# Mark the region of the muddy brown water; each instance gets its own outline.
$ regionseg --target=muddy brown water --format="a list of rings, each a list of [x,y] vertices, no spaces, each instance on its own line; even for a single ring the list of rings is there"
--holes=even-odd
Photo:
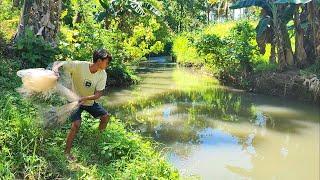
[[[142,82],[137,86],[131,88],[113,90],[102,100],[103,104],[109,108],[112,113],[121,118],[130,119],[133,128],[146,136],[150,136],[155,140],[163,144],[163,153],[170,163],[179,170],[183,178],[220,179],[319,179],[319,129],[320,115],[318,107],[306,103],[273,97],[251,94],[232,88],[219,85],[219,81],[198,72],[168,64],[151,66],[144,68],[140,68],[140,75]]]

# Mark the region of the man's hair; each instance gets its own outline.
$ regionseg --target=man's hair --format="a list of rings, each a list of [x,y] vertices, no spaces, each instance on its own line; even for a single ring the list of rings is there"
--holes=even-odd
[[[112,61],[112,57],[111,55],[107,50],[103,49],[98,49],[97,51],[96,49],[93,53],[93,63],[95,63],[100,59],[102,60],[107,58],[109,63]]]

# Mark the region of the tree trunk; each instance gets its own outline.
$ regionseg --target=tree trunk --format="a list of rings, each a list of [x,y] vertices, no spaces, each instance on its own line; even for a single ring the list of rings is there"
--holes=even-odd
[[[281,28],[283,39],[284,40],[283,42],[284,44],[283,45],[285,52],[285,59],[287,63],[288,66],[292,66],[294,65],[294,61],[292,48],[289,34],[287,29],[287,25],[283,23],[282,22],[280,26]]]
[[[276,62],[276,41],[274,38],[271,42],[271,52],[269,58],[269,62],[273,64]]]
[[[77,23],[81,23],[83,21],[83,17],[82,12],[79,11],[79,13],[78,11],[74,22]]]
[[[105,29],[109,29],[111,23],[109,18],[109,14],[110,14],[107,9],[106,12],[107,16],[105,18]]]
[[[12,6],[15,7],[19,7],[20,3],[20,0],[12,0]]]
[[[295,58],[297,66],[301,68],[305,67],[307,64],[307,56],[306,52],[304,48],[304,33],[305,33],[302,27],[301,26],[301,21],[299,12],[300,6],[301,5],[296,5],[296,7],[294,17],[295,35]]]
[[[278,6],[277,8],[274,4],[272,8],[273,14],[273,18],[274,32],[277,50],[277,55],[279,67],[280,71],[281,70],[285,69],[287,67],[287,63],[286,58],[285,51],[283,46],[284,42],[282,34],[282,31],[280,25],[281,23],[279,18],[278,17]]]
[[[311,35],[313,47],[314,54],[317,60],[318,59],[319,61],[320,57],[320,11],[319,7],[317,4],[316,0],[312,0],[311,2],[307,4],[308,12],[308,21],[311,26]]]
[[[179,32],[182,32],[182,21],[183,17],[182,19],[183,15],[183,5],[181,2],[180,7],[180,12],[179,25]]]
[[[220,16],[220,10],[222,3],[222,1],[220,1],[218,5],[217,12],[217,19],[219,22]]]
[[[225,17],[228,21],[228,15],[229,11],[228,13],[229,5],[227,0],[225,2],[224,11],[225,13]]]
[[[56,46],[56,42],[57,34],[59,30],[59,24],[61,8],[61,0],[25,0],[24,3],[17,32],[15,36],[15,41],[25,34],[26,29],[30,29],[34,34],[38,36],[42,36],[46,41],[50,43],[54,46]]]
[[[211,23],[210,22],[210,15],[211,9],[209,4],[208,3],[207,12],[207,24]]]

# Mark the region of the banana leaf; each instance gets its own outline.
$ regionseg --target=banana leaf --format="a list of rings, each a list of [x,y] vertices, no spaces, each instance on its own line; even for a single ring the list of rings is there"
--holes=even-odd
[[[239,1],[238,1],[234,3],[230,6],[230,9],[236,9],[248,7],[255,6],[263,8],[267,13],[271,15],[272,13],[272,8],[270,4],[267,0],[241,0]]]

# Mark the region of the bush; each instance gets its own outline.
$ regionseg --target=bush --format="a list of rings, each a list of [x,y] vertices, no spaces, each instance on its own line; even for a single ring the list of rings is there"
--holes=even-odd
[[[231,55],[230,59],[234,59],[234,61],[238,61],[239,65],[239,69],[235,69],[234,75],[239,74],[243,76],[246,76],[253,71],[253,67],[252,67],[255,56],[258,52],[257,47],[253,45],[253,44],[255,40],[255,31],[253,27],[249,22],[245,21],[242,22],[238,23],[237,23],[235,27],[231,29],[231,33],[229,37],[228,35],[227,41],[227,45],[226,48],[228,49],[227,53]]]
[[[229,23],[226,25],[234,27],[229,32],[225,32],[224,36],[220,37],[214,33],[209,31],[214,27],[207,28],[201,33],[184,33],[176,37],[173,43],[173,51],[177,58],[177,62],[184,64],[188,64],[189,63],[194,65],[201,64],[205,65],[206,69],[223,80],[232,81],[244,86],[248,86],[248,82],[245,80],[248,75],[253,72],[254,68],[253,67],[258,55],[257,47],[254,40],[255,36],[255,31],[252,25],[247,20],[234,25]]]
[[[302,70],[301,70],[300,74],[305,75],[316,75],[319,79],[320,77],[320,57],[315,63],[307,68],[306,68]]]
[[[138,82],[138,78],[130,68],[129,68],[124,64],[117,62],[119,61],[113,61],[110,66],[107,70],[108,77],[108,81],[107,81],[109,88],[110,86],[117,87],[124,86],[128,86],[132,84],[134,84]]]
[[[199,52],[203,55],[209,54],[213,54],[220,55],[221,53],[221,48],[222,48],[224,44],[222,40],[216,35],[212,34],[214,35],[203,35],[199,41],[195,43],[195,45]]]
[[[181,34],[174,38],[172,50],[173,52],[176,57],[177,62],[181,64],[203,64],[203,59],[200,58],[196,48],[193,43],[194,41],[193,35],[189,33],[185,32]]]
[[[137,79],[133,72],[124,62],[131,58],[125,53],[121,44],[124,38],[119,32],[113,32],[102,29],[100,29],[98,24],[88,22],[88,23],[79,24],[75,24],[76,29],[72,29],[65,27],[61,29],[60,38],[65,40],[60,42],[59,48],[62,53],[58,56],[58,59],[65,60],[77,60],[92,61],[92,52],[97,49],[103,47],[107,49],[113,56],[113,60],[110,66],[107,70],[108,76],[108,80],[107,82],[109,86],[128,86],[137,82]]]
[[[55,56],[58,52],[58,50],[54,48],[41,37],[39,37],[35,36],[31,30],[26,30],[24,35],[20,37],[17,41],[14,46],[16,55],[22,62],[22,66],[25,68],[46,67],[47,65],[55,60]]]
[[[13,1],[9,0],[1,0],[0,3],[0,34],[4,35],[3,36],[3,40],[8,41],[11,39],[16,32],[17,27],[19,22],[19,16],[21,12],[19,7],[12,7]],[[0,40],[0,45],[1,43],[1,38]]]

